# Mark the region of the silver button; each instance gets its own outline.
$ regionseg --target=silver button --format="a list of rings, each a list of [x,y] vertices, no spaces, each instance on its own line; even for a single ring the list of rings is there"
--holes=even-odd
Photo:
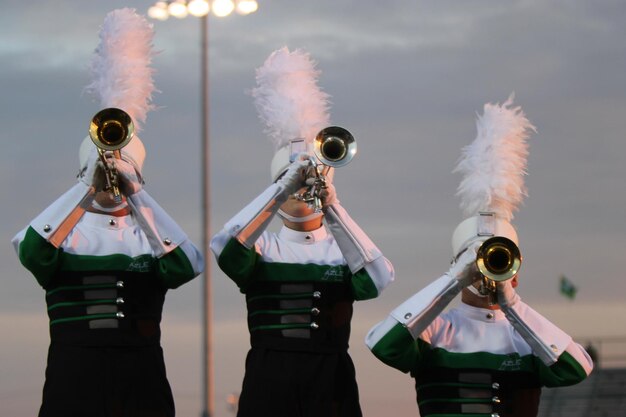
[[[109,225],[111,226],[115,226],[117,222],[116,221],[115,219],[109,219]]]
[[[123,312],[117,312],[116,315],[117,318],[124,318],[125,316]]]
[[[313,293],[313,298],[320,299],[321,297],[321,293],[320,291],[316,291],[314,292]]]
[[[492,319],[494,318],[494,314],[490,312],[488,314],[487,312],[486,318],[488,319]]]
[[[500,417],[498,413],[493,413],[492,412],[491,417]]]
[[[498,382],[495,382],[492,384],[492,388],[496,390],[500,388],[500,384]]]
[[[558,349],[556,345],[553,344],[550,346],[551,348],[554,352],[558,352]]]
[[[311,329],[314,329],[315,330],[319,328],[319,326],[316,322],[312,322],[310,325]]]
[[[163,241],[163,243],[167,246],[171,245],[172,242],[170,238],[165,238]]]
[[[307,234],[305,237],[306,240],[308,240],[312,239],[312,236]]]
[[[495,404],[499,404],[501,402],[499,398],[500,397],[495,396],[492,398],[492,402]]]
[[[46,233],[51,231],[51,226],[49,224],[45,224],[43,228],[43,231],[46,232]]]
[[[116,287],[120,288],[124,288],[124,281],[117,281],[116,283]]]
[[[409,319],[413,316],[412,315],[411,313],[407,313],[404,315],[404,319],[408,320]]]
[[[311,314],[315,316],[319,315],[320,311],[318,308],[315,307],[311,309]]]
[[[124,300],[123,297],[118,297],[116,300],[116,304],[124,304]]]

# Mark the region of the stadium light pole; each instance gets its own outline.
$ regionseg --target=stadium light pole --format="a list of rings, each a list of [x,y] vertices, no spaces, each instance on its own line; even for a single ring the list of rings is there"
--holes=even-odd
[[[209,12],[218,17],[226,17],[234,11],[240,14],[245,15],[255,12],[258,8],[257,0],[214,0],[210,2],[206,0],[175,0],[171,1],[158,1],[148,9],[148,17],[159,20],[166,20],[171,16],[182,19],[189,15],[200,18],[201,56],[200,80],[201,84],[201,172],[202,251],[206,262],[203,283],[202,308],[203,312],[202,329],[202,366],[203,370],[202,381],[202,417],[214,417],[214,381],[212,327],[212,314],[211,257],[209,245],[211,235],[210,230],[210,169],[209,140],[209,54],[208,21]]]

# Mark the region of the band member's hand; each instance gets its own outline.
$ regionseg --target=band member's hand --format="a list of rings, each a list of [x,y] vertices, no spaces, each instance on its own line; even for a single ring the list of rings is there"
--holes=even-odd
[[[476,242],[468,247],[458,258],[454,264],[453,264],[448,272],[449,276],[455,279],[461,284],[463,288],[468,286],[481,279],[482,279],[482,274],[480,274],[476,265],[476,261],[477,251],[480,246],[480,242]]]
[[[286,194],[293,194],[305,185],[306,173],[307,170],[310,165],[309,156],[305,153],[301,153],[296,158],[294,162],[292,162],[288,169],[282,177],[276,181],[285,191]]]
[[[143,181],[137,173],[133,165],[122,159],[114,159],[112,162],[118,173],[119,186],[122,193],[127,196],[133,195],[141,190],[143,185]]]
[[[334,204],[338,203],[337,194],[334,186],[331,181],[330,183],[327,183],[327,187],[322,189],[319,194],[321,199],[323,208]]]
[[[504,281],[498,282],[496,287],[498,304],[501,306],[512,306],[520,299],[516,292],[513,286],[513,280],[518,278],[514,278]]]
[[[100,192],[100,191],[104,190],[107,184],[106,172],[103,163],[99,159],[93,164],[94,168],[91,183],[91,185],[95,188],[96,192]]]

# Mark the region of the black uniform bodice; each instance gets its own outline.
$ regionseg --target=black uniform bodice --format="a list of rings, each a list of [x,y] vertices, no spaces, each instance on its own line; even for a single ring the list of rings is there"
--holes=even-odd
[[[64,272],[62,277],[57,277],[47,289],[46,299],[50,321],[51,342],[79,346],[139,346],[158,345],[160,341],[160,324],[166,289],[152,273],[124,272]]]
[[[246,299],[248,311],[248,323],[251,339],[251,346],[290,351],[327,352],[345,352],[348,348],[350,332],[350,323],[353,311],[353,299],[349,284],[345,282],[266,282],[250,285],[246,292]]]

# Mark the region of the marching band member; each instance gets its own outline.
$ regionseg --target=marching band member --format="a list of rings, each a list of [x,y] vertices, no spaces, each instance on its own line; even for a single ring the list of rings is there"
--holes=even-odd
[[[449,271],[393,310],[385,320],[372,328],[366,338],[366,344],[381,361],[415,378],[420,416],[502,416],[529,417],[537,415],[542,386],[555,387],[575,384],[586,378],[592,370],[593,363],[583,348],[568,335],[522,301],[515,289],[518,284],[518,270],[521,257],[516,254],[518,236],[509,220],[526,193],[523,180],[528,152],[526,140],[533,128],[519,107],[512,107],[512,97],[502,105],[487,104],[477,123],[478,135],[475,141],[464,149],[464,154],[456,170],[465,175],[458,192],[462,199],[461,205],[467,217],[455,230],[452,238],[454,261]],[[461,292],[461,305],[444,312],[445,307]]]
[[[256,74],[257,86],[252,92],[258,112],[277,150],[271,164],[272,184],[227,223],[212,239],[211,246],[220,267],[235,283],[246,297],[251,347],[246,360],[245,375],[239,403],[238,417],[257,416],[288,417],[361,416],[354,365],[347,351],[354,301],[375,298],[393,279],[393,268],[381,252],[341,206],[332,183],[332,172],[326,176],[326,188],[319,193],[321,211],[316,211],[302,199],[311,182],[311,154],[290,152],[290,140],[302,137],[309,146],[320,129],[328,125],[327,95],[316,86],[318,73],[308,55],[302,51],[283,48],[272,53]],[[284,225],[278,233],[267,232],[267,227],[277,213]]]
[[[179,226],[144,190],[142,177],[145,149],[140,139],[135,135],[115,159],[109,150],[100,157],[95,145],[88,136],[79,149],[80,170],[78,182],[34,219],[12,240],[20,260],[45,290],[50,324],[50,344],[40,417],[77,416],[175,416],[174,401],[167,378],[160,340],[160,322],[166,292],[188,282],[204,269],[203,257]],[[151,60],[152,26],[132,9],[118,9],[107,15],[100,32],[101,41],[92,62],[93,83],[87,88],[98,97],[104,108],[124,108],[134,123],[125,126],[117,120],[106,120],[112,123],[108,135],[139,128],[152,106],[150,102],[153,90]],[[116,199],[107,185],[117,179],[120,195]]]

